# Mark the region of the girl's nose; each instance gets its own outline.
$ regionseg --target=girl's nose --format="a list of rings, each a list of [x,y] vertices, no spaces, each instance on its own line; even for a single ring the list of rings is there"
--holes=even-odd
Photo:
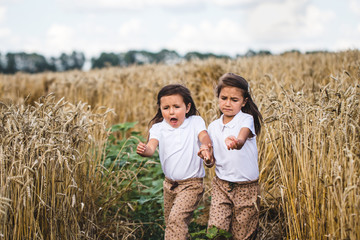
[[[170,114],[174,114],[174,108],[170,108]]]

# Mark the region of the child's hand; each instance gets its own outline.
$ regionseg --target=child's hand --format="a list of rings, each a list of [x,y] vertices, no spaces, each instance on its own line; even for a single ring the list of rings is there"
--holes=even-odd
[[[153,155],[156,150],[156,149],[158,145],[158,140],[154,139],[150,139],[146,144],[141,142],[139,142],[137,146],[136,153],[143,157],[149,157]]]
[[[201,146],[199,152],[198,151],[198,156],[203,159],[204,159],[204,163],[207,167],[211,167],[215,164],[212,152],[212,145],[210,144],[207,145],[209,146],[203,145]]]
[[[143,155],[145,153],[146,149],[146,144],[145,144],[141,142],[139,142],[139,144],[137,146],[136,153],[140,155]]]
[[[225,139],[225,143],[226,145],[228,150],[233,149],[239,149],[238,143],[238,139],[234,136],[229,136]]]

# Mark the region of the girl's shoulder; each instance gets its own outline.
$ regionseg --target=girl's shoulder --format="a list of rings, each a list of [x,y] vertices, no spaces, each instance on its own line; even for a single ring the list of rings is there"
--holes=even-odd
[[[205,120],[200,116],[198,115],[193,115],[188,117],[187,116],[186,121],[194,123],[195,121],[195,123],[197,122],[201,122]]]
[[[200,116],[196,115],[191,115],[193,116],[189,116],[186,120],[186,124],[184,121],[184,127],[190,126],[192,127],[197,126],[201,126],[205,124],[205,123],[204,119]]]
[[[161,122],[155,123],[150,127],[150,131],[151,130],[161,129],[164,123],[163,122],[162,120]]]
[[[244,111],[241,111],[234,117],[235,121],[240,121],[249,120],[253,120],[253,116],[251,114],[243,112]]]
[[[201,116],[197,115],[191,115],[193,116],[189,116],[188,119],[191,120],[196,121],[203,120],[203,118]]]
[[[214,127],[215,126],[219,124],[220,122],[221,124],[221,117],[215,120],[210,123],[208,128]]]

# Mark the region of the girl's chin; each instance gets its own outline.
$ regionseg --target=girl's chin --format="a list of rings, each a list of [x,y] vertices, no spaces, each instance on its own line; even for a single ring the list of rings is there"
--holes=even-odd
[[[170,122],[170,125],[175,128],[179,127],[178,126],[178,123],[176,122]]]
[[[178,120],[172,120],[167,123],[174,128],[178,128],[181,124]]]

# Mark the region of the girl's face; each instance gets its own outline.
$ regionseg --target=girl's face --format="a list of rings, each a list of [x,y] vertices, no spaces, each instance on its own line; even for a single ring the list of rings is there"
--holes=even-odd
[[[241,108],[245,106],[247,99],[244,99],[243,94],[243,90],[235,87],[223,87],[220,92],[219,97],[219,107],[224,116],[223,117],[223,123],[225,124],[231,121],[236,114],[240,112]]]
[[[190,109],[191,103],[189,103],[187,107],[185,104],[183,98],[180,94],[174,94],[176,95],[163,96],[160,100],[160,108],[162,115],[166,122],[174,128],[178,128],[184,121],[186,117],[186,113],[188,113]]]

